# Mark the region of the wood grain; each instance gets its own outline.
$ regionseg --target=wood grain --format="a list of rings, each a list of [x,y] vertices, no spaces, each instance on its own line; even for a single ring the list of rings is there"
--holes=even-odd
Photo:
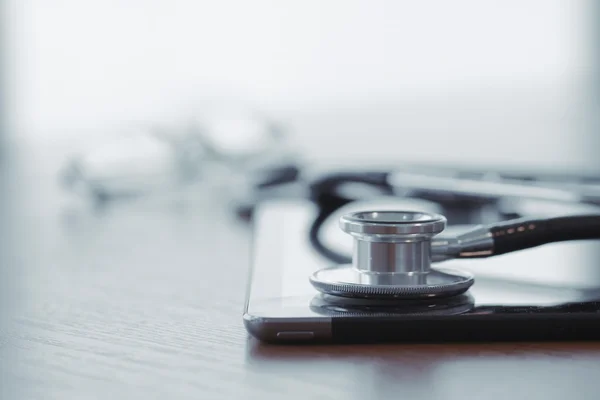
[[[36,399],[165,398],[274,398],[358,399],[373,398],[416,399],[462,399],[466,398],[595,399],[600,388],[600,343],[449,344],[437,345],[279,346],[265,345],[247,337],[241,318],[246,284],[250,231],[232,221],[222,200],[197,192],[151,202],[122,204],[100,213],[86,210],[84,205],[68,208],[52,177],[56,169],[21,162],[10,180],[30,183],[10,187],[12,202],[3,204],[2,280],[4,291],[0,328],[0,398]]]

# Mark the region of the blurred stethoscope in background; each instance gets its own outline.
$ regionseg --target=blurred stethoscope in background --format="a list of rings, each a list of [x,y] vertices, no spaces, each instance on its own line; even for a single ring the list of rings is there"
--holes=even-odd
[[[131,124],[113,132],[102,132],[97,139],[91,139],[67,157],[59,173],[60,184],[70,193],[88,202],[94,209],[116,207],[122,204],[162,197],[176,197],[187,190],[215,194],[219,193],[232,199],[242,198],[257,189],[296,179],[298,174],[297,157],[287,143],[286,132],[281,123],[242,103],[225,101],[209,101],[185,117],[138,124]]]

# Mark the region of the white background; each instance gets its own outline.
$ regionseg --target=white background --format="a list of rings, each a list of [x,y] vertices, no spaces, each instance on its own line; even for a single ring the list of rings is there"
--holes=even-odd
[[[10,26],[11,108],[17,138],[43,144],[62,138],[79,138],[116,131],[128,124],[183,116],[214,96],[246,100],[287,123],[299,145],[314,157],[426,159],[540,165],[588,166],[596,160],[589,124],[589,98],[594,82],[593,9],[588,1],[533,0],[521,1],[398,1],[384,0],[312,1],[72,0],[8,0],[7,22]]]

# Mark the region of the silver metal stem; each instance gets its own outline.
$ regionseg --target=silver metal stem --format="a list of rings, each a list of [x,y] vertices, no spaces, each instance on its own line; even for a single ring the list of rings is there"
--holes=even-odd
[[[494,242],[492,234],[487,228],[479,226],[456,237],[446,238],[441,237],[435,238],[431,241],[431,247],[432,261],[437,262],[445,261],[450,259],[459,258],[480,258],[490,256],[494,254]]]
[[[353,267],[361,271],[375,273],[401,273],[408,274],[413,273],[417,274],[430,271],[431,259],[430,250],[431,248],[429,240],[419,240],[412,242],[402,242],[394,243],[363,241],[355,238],[354,245]]]

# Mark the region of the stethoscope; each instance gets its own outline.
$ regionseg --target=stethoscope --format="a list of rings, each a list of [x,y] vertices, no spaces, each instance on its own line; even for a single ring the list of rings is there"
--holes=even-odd
[[[340,218],[339,225],[342,230],[353,237],[353,253],[351,263],[336,265],[316,271],[310,277],[311,284],[322,294],[345,297],[383,299],[427,299],[454,296],[465,293],[474,283],[474,276],[468,272],[447,268],[432,267],[432,263],[459,258],[477,258],[490,257],[551,243],[572,240],[600,239],[600,215],[579,215],[540,219],[521,218],[483,226],[477,226],[454,237],[435,238],[446,228],[446,218],[438,214],[414,211],[359,211],[346,214]]]
[[[369,209],[350,212],[340,216],[338,223],[341,230],[353,238],[353,257],[338,253],[325,245],[319,236],[320,229],[335,211],[354,201],[339,190],[340,185],[348,182],[361,183],[377,188],[384,194],[392,194],[389,174],[366,173],[358,175],[353,174],[330,175],[312,184],[311,197],[320,210],[311,227],[309,235],[312,245],[334,265],[316,271],[308,278],[313,287],[324,295],[344,298],[420,300],[451,297],[464,294],[476,282],[472,273],[452,268],[445,268],[437,264],[450,259],[492,257],[551,243],[576,240],[600,239],[600,212],[544,218],[507,217],[498,222],[477,225],[455,236],[441,235],[448,223],[446,217],[438,213],[411,210]],[[420,181],[420,198],[443,199],[450,203],[456,199],[464,204],[472,201],[471,205],[477,205],[511,196],[519,196],[598,205],[597,199],[573,190],[540,186],[513,185],[505,183],[479,186],[477,191],[462,182],[434,178]]]

